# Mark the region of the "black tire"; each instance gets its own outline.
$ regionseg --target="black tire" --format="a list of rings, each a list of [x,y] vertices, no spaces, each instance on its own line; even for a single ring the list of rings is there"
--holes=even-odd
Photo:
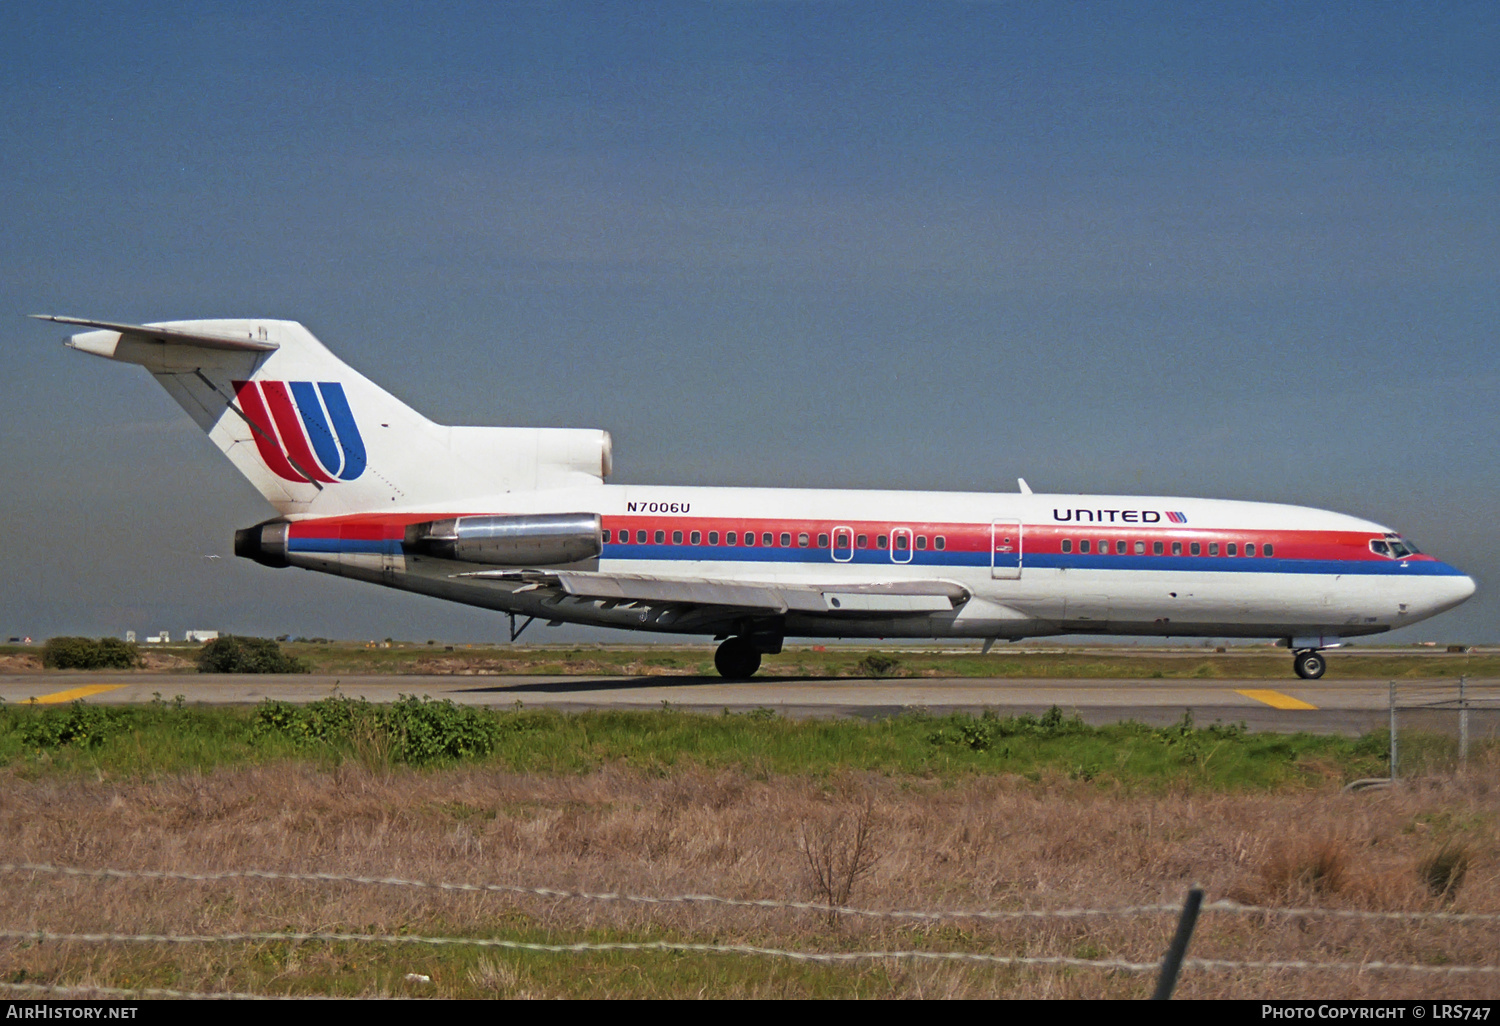
[[[760,667],[761,655],[745,638],[736,637],[727,640],[717,649],[714,659],[716,668],[723,678],[734,680],[747,679],[754,675]]]
[[[1294,668],[1298,676],[1303,679],[1314,680],[1322,677],[1326,669],[1326,660],[1318,651],[1305,651],[1297,654],[1294,659]]]

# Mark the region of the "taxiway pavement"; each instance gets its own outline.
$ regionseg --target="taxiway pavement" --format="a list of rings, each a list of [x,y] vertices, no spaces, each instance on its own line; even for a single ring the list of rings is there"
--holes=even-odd
[[[673,708],[714,714],[768,709],[791,718],[854,716],[872,719],[921,709],[935,714],[992,710],[1001,715],[1040,714],[1054,706],[1094,724],[1133,720],[1152,725],[1175,724],[1189,711],[1199,726],[1220,721],[1266,731],[1359,734],[1388,724],[1390,688],[1386,680],[1157,680],[948,678],[848,679],[765,677],[730,683],[716,677],[652,676],[647,677],[454,675],[431,676],[279,675],[210,675],[94,672],[0,675],[0,697],[7,705],[36,701],[54,705],[76,700],[109,704],[138,703],[181,695],[187,703],[253,705],[267,699],[303,703],[338,695],[386,704],[405,694],[493,707],[551,708],[564,711]],[[1456,682],[1422,680],[1399,682],[1398,707],[1403,729],[1457,730]],[[1469,681],[1471,736],[1486,737],[1500,732],[1500,680]]]

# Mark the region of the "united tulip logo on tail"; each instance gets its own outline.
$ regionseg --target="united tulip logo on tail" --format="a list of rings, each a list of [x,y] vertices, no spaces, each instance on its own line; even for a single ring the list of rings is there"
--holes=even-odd
[[[240,407],[252,425],[255,441],[262,459],[272,471],[285,480],[302,483],[310,480],[325,483],[356,480],[366,468],[366,448],[339,382],[275,381],[233,381]]]

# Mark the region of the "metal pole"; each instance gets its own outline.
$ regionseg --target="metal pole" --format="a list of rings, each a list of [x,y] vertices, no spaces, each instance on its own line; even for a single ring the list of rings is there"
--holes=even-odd
[[[1396,681],[1391,681],[1389,685],[1389,718],[1390,750],[1389,765],[1390,777],[1393,782],[1397,779],[1398,763],[1397,721],[1396,704]]]
[[[1155,991],[1152,996],[1152,1000],[1167,1000],[1171,998],[1183,959],[1197,920],[1204,893],[1201,888],[1193,887],[1188,893],[1174,937],[1163,959]]]
[[[1458,683],[1459,699],[1459,761],[1461,769],[1465,767],[1468,759],[1469,741],[1469,713],[1465,695],[1466,683],[1466,676],[1461,676]]]

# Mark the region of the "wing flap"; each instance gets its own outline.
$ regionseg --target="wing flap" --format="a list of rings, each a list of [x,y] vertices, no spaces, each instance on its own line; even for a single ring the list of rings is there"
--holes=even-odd
[[[541,587],[555,587],[574,597],[638,602],[747,609],[782,614],[791,611],[830,614],[860,615],[947,612],[969,599],[968,590],[948,581],[899,581],[868,584],[810,584],[779,582],[749,582],[633,574],[616,574],[580,571],[508,571],[474,571],[457,577],[514,581]]]

